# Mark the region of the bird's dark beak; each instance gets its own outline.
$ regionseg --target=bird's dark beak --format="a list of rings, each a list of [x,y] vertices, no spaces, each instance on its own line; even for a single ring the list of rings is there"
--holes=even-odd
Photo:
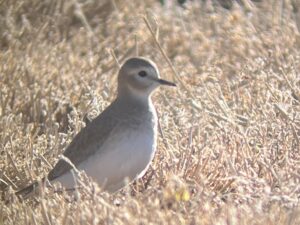
[[[160,83],[159,84],[163,85],[172,86],[176,87],[176,84],[166,80],[160,79],[156,80]]]

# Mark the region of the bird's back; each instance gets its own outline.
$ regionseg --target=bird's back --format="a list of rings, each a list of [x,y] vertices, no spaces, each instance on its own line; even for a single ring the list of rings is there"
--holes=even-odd
[[[156,148],[156,131],[157,121],[155,110],[151,104],[145,108],[138,105],[128,105],[122,108],[122,113],[112,105],[103,115],[104,117],[107,113],[107,118],[103,117],[99,118],[92,122],[92,126],[103,126],[100,121],[106,120],[110,120],[110,128],[102,130],[103,128],[98,132],[93,132],[96,136],[90,140],[87,136],[83,139],[84,143],[89,143],[87,147],[78,141],[76,145],[71,143],[64,155],[69,158],[72,163],[79,169],[84,171],[91,177],[107,190],[111,191],[115,191],[124,185],[124,178],[128,177],[131,181],[145,170],[152,159]],[[70,172],[70,165],[64,161],[60,161],[56,166],[49,174],[49,180],[59,181],[65,187],[70,188],[74,186],[74,180],[73,176]],[[76,155],[76,151],[81,152],[80,147],[85,149],[84,159],[72,158],[70,156]],[[84,133],[89,132],[90,126],[78,134],[80,138],[84,137]],[[102,137],[104,132],[105,138]]]

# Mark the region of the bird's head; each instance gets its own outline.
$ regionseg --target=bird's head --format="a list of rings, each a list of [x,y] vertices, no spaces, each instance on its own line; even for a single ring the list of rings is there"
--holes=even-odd
[[[150,60],[140,57],[134,57],[136,58],[131,58],[125,61],[125,62],[121,67],[118,77],[118,95],[131,94],[143,98],[148,98],[155,89],[161,85],[176,86],[175,84],[169,81],[161,79],[160,76],[159,71],[155,63]]]

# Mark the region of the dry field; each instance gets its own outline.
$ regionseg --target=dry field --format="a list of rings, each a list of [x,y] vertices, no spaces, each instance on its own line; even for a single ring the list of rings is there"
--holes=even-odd
[[[297,22],[299,18],[297,2],[288,0],[272,0],[255,3],[244,0],[244,5],[234,4],[231,10],[224,9],[213,1],[205,4],[197,0],[182,7],[175,4],[161,6],[158,0],[137,1],[29,0],[1,0],[0,5],[0,210],[0,224],[166,224],[235,225],[262,224],[267,225],[300,224],[300,74],[300,36]],[[14,195],[15,191],[42,177],[49,171],[72,138],[85,124],[87,120],[95,117],[111,102],[115,95],[118,66],[126,57],[137,55],[148,57],[158,63],[162,77],[177,82],[178,88],[160,88],[153,97],[159,116],[161,128],[158,143],[158,150],[151,167],[143,179],[115,194],[101,193],[96,184],[89,182],[81,189],[74,193],[58,193],[49,188],[36,197],[21,201]]]

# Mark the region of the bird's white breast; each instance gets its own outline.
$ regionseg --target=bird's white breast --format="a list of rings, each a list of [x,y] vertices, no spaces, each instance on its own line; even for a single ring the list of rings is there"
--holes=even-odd
[[[100,186],[109,191],[113,192],[124,186],[125,177],[133,180],[142,176],[146,171],[154,155],[156,149],[157,123],[155,114],[153,119],[145,124],[145,121],[135,128],[126,126],[116,127],[108,138],[97,152],[79,165],[76,167],[80,170],[84,170],[88,176],[92,177]],[[71,173],[69,172],[54,180],[61,182],[63,186],[69,188],[74,187],[74,179]]]

